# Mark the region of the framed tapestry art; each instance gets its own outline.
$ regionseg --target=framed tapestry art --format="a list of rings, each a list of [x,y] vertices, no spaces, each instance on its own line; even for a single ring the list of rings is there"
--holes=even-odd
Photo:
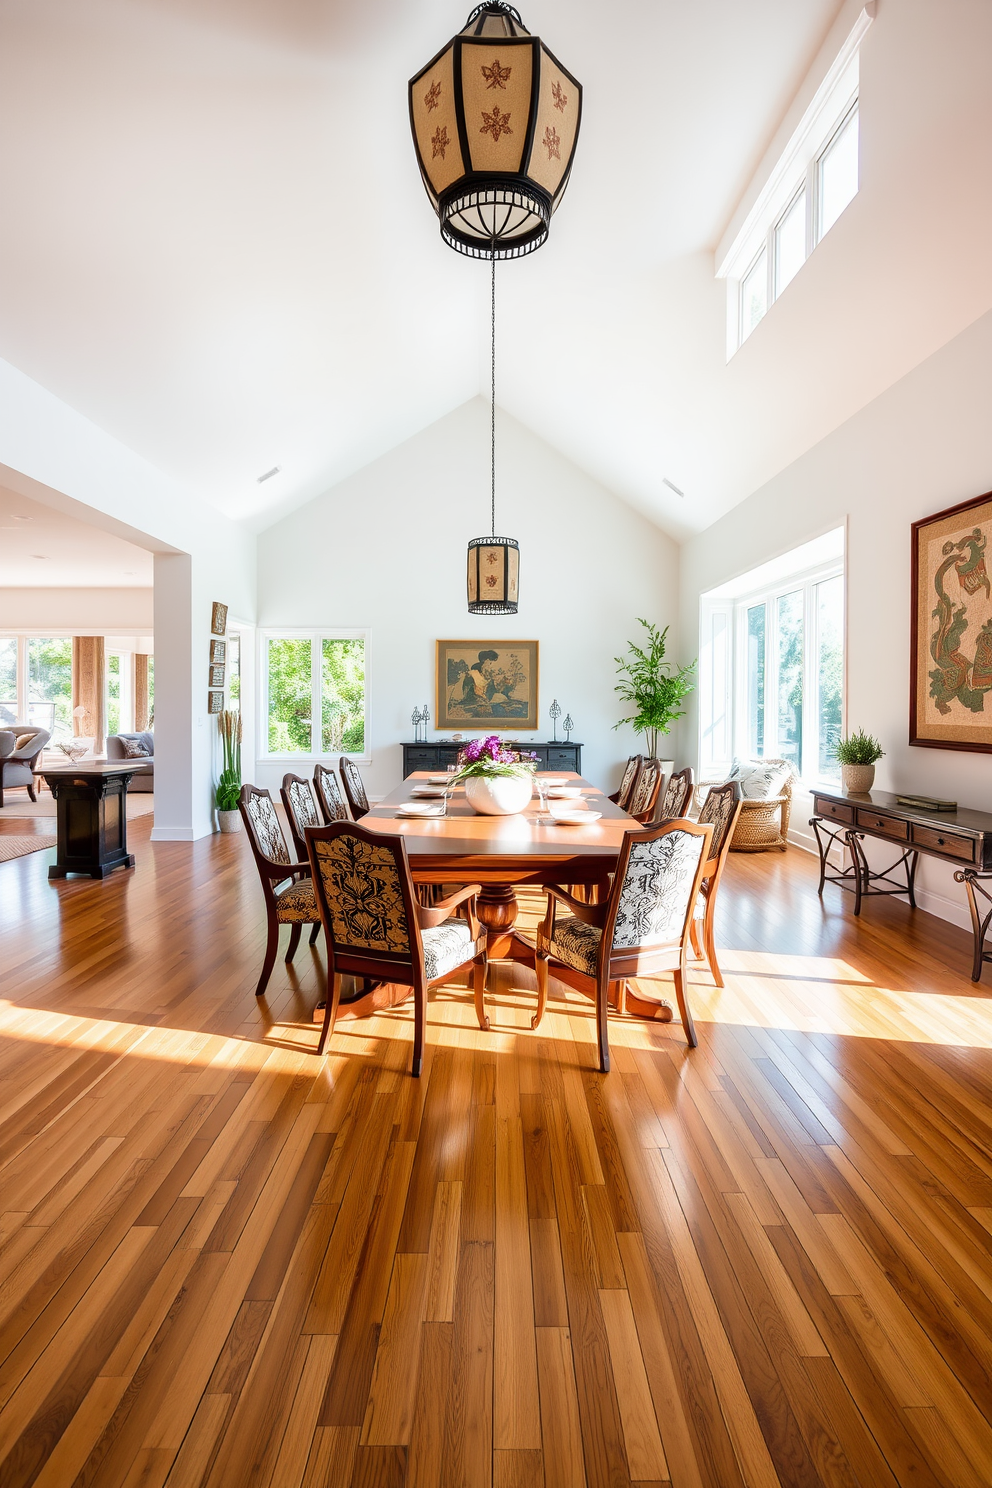
[[[211,617],[211,634],[215,636],[224,636],[226,632],[228,605],[215,601],[212,606]]]
[[[992,528],[992,492],[913,523],[910,736],[911,745],[992,753],[992,579],[986,559]]]
[[[538,693],[539,661],[537,641],[496,641],[438,640],[436,644],[436,692],[435,727],[440,730],[491,729],[502,733],[511,730],[534,731],[538,725]]]

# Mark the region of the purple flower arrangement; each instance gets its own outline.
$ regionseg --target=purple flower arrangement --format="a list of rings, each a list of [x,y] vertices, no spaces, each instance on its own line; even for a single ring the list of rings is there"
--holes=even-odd
[[[462,755],[463,765],[457,776],[458,780],[481,776],[489,777],[526,774],[534,769],[533,763],[523,762],[517,750],[507,748],[497,735],[491,735],[482,740],[472,740],[466,745]]]

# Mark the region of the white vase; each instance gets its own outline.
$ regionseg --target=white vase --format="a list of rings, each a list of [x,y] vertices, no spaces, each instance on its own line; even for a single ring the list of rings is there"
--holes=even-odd
[[[842,764],[841,768],[842,784],[844,790],[849,793],[864,794],[870,792],[874,783],[875,769],[874,764]]]
[[[218,810],[219,829],[221,833],[236,833],[242,831],[242,823],[240,811],[236,810]]]
[[[514,814],[524,811],[532,797],[532,777],[529,772],[521,775],[488,777],[480,776],[469,777],[465,783],[466,800],[477,813],[496,816]]]

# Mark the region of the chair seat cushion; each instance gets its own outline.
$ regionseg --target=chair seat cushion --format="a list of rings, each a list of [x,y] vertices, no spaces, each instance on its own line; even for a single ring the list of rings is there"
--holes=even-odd
[[[276,896],[276,907],[278,922],[283,923],[316,923],[320,918],[315,898],[312,880],[305,879],[290,885]]]
[[[563,916],[556,919],[553,935],[550,940],[539,931],[537,939],[537,945],[539,952],[592,977],[597,975],[597,960],[602,933],[601,929],[571,916]]]
[[[475,957],[478,951],[467,922],[459,919],[451,919],[443,924],[422,931],[426,980],[433,981],[444,977]]]

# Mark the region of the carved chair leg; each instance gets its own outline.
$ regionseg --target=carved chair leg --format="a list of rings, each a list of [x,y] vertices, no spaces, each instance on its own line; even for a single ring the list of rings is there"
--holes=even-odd
[[[698,1040],[686,995],[686,969],[684,963],[673,972],[676,995],[682,1021],[689,1047],[693,1048],[697,1047]]]
[[[611,984],[602,979],[598,982],[596,1007],[597,1017],[597,1031],[599,1062],[600,1072],[609,1073],[610,1067],[608,1029],[608,1017],[609,993]]]
[[[628,989],[628,984],[626,980],[620,980],[614,984],[615,992],[615,1005],[618,1014],[623,1015],[626,1010],[626,1001]]]
[[[717,987],[722,989],[725,984],[718,961],[715,944],[715,906],[712,896],[706,902],[703,926],[703,933],[705,956]]]
[[[28,796],[32,802],[37,802],[37,796],[33,782],[27,786]]]
[[[699,929],[699,922],[694,913],[690,926],[690,935],[692,946],[696,959],[702,960],[704,956],[703,948],[700,940]]]
[[[321,929],[320,921],[318,921],[313,924],[309,939],[310,947],[316,944]]]
[[[286,964],[290,963],[293,959],[301,937],[301,926],[298,922],[292,925],[287,951],[285,958]]]
[[[474,960],[473,967],[473,985],[475,1008],[480,1028],[485,1031],[490,1030],[490,1019],[486,1013],[484,1004],[488,966],[487,958],[484,952]]]
[[[537,983],[538,997],[537,1008],[531,1019],[531,1029],[535,1030],[542,1021],[547,1005],[549,986],[549,967],[548,958],[538,953],[535,957],[535,970]]]
[[[317,1051],[318,1056],[323,1055],[328,1039],[333,1033],[340,1000],[342,980],[341,974],[335,974],[332,978],[332,985],[329,989],[326,1003],[323,1023]]]
[[[279,922],[272,916],[268,919],[267,932],[267,941],[263,964],[255,994],[258,998],[263,995],[273,968],[278,948]]]
[[[414,988],[414,1042],[411,1073],[415,1077],[419,1077],[422,1072],[425,1042],[427,999],[427,988],[426,983],[421,983]]]

